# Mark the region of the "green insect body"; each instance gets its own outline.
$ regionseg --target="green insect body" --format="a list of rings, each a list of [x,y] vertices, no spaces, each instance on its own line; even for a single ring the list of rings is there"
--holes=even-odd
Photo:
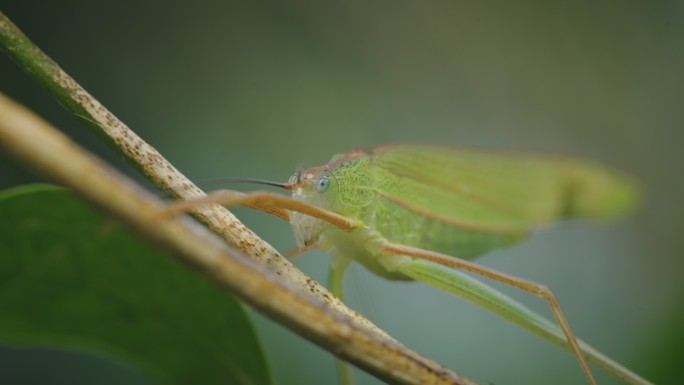
[[[497,248],[517,243],[539,226],[562,218],[614,216],[626,212],[637,201],[637,193],[631,181],[599,165],[573,158],[506,152],[482,151],[423,145],[388,145],[335,156],[330,163],[295,175],[291,182],[299,181],[293,192],[293,198],[363,222],[367,228],[349,233],[318,219],[296,213],[291,214],[291,222],[297,239],[301,246],[315,245],[359,262],[375,273],[389,279],[412,279],[399,272],[390,270],[380,254],[373,254],[373,242],[379,238],[402,244],[439,252],[465,259],[471,259]]]
[[[553,294],[544,286],[474,264],[469,261],[494,249],[517,243],[541,226],[557,220],[569,218],[596,218],[618,216],[633,208],[639,199],[638,190],[630,179],[595,163],[577,158],[508,152],[486,151],[427,145],[387,145],[334,156],[330,163],[295,174],[284,187],[293,191],[292,200],[338,214],[345,218],[342,222],[331,217],[318,219],[303,207],[291,211],[289,216],[298,244],[302,247],[316,246],[332,253],[329,282],[332,292],[343,298],[343,272],[353,259],[381,277],[393,280],[418,280],[475,303],[575,354],[589,382],[596,383],[586,362],[592,363],[630,384],[651,384],[574,336]],[[458,270],[465,270],[512,285],[547,300],[557,322],[552,322],[488,285]],[[339,376],[344,384],[349,377],[348,366],[338,361]],[[347,221],[353,222],[351,229],[344,229]]]
[[[217,192],[201,200],[177,205],[174,210],[185,210],[199,204],[215,203],[248,205],[290,220],[298,244],[303,248],[315,246],[332,254],[329,285],[335,296],[343,297],[343,273],[353,259],[381,277],[393,280],[418,280],[470,301],[568,350],[576,356],[590,384],[597,384],[587,363],[592,363],[630,384],[648,385],[649,382],[575,337],[553,293],[545,286],[470,262],[475,258],[492,250],[517,243],[541,226],[554,221],[569,218],[594,218],[619,216],[636,205],[640,194],[630,179],[595,163],[577,158],[523,153],[487,151],[428,145],[388,145],[337,155],[328,163],[294,175],[285,184],[256,180],[241,180],[277,186],[292,191],[292,199],[267,192],[245,194],[228,191]],[[556,322],[551,321],[463,271],[505,283],[546,300]],[[347,366],[338,361],[340,377],[345,385],[350,377]]]

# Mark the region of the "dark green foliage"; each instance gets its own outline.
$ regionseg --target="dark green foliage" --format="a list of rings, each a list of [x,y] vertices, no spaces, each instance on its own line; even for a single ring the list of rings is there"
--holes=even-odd
[[[34,185],[0,193],[0,342],[23,345],[59,346],[86,351],[95,351],[136,365],[151,377],[167,384],[269,384],[271,380],[262,350],[249,321],[240,304],[215,286],[132,235],[114,221],[105,217],[77,199],[69,191],[53,187]]]

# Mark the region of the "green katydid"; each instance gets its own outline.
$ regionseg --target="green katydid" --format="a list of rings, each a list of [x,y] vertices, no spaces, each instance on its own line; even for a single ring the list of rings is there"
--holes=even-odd
[[[207,198],[175,205],[180,211],[206,203],[250,206],[290,220],[298,244],[302,248],[316,247],[332,253],[329,284],[333,293],[342,298],[342,277],[350,261],[357,261],[377,275],[392,280],[418,280],[469,300],[570,351],[576,356],[590,384],[596,383],[587,362],[594,364],[630,384],[650,384],[646,380],[576,338],[551,291],[542,285],[506,274],[471,262],[474,258],[494,249],[519,242],[541,225],[559,219],[581,217],[609,217],[623,214],[634,206],[639,194],[629,179],[596,163],[576,158],[508,152],[475,150],[443,146],[400,144],[358,150],[336,156],[327,164],[294,174],[287,183],[256,181],[292,190],[292,198],[265,192],[246,194],[225,190],[210,194]],[[545,299],[550,305],[556,324],[539,315],[504,294],[458,270],[462,270],[511,285]]]

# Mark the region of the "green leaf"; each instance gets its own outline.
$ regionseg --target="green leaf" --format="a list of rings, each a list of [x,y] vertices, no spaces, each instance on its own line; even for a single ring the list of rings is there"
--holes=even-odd
[[[271,384],[271,378],[262,350],[244,310],[235,300],[214,285],[139,239],[114,221],[102,215],[64,189],[42,185],[34,185],[0,192],[0,341],[23,345],[49,345],[101,352],[110,357],[134,364],[154,379],[167,384]]]

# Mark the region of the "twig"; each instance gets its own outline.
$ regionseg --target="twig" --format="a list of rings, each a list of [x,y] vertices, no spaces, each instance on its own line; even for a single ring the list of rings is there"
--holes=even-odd
[[[134,228],[139,233],[170,251],[180,260],[190,265],[247,303],[306,338],[388,382],[406,384],[474,384],[467,379],[409,350],[402,346],[349,320],[263,266],[246,258],[228,246],[218,237],[199,224],[186,218],[178,218],[156,221],[166,204],[129,179],[79,147],[63,134],[26,109],[0,94],[0,147],[68,186],[88,200],[116,216],[125,224]]]
[[[104,134],[115,144],[115,148],[122,153],[135,165],[157,186],[178,198],[185,200],[195,200],[207,195],[162,156],[158,151],[143,140],[101,104],[24,35],[4,14],[0,11],[0,47],[23,69],[37,81],[46,88],[71,112],[85,120],[87,124],[99,134]],[[387,334],[358,313],[348,308],[323,286],[303,273],[282,256],[270,245],[245,226],[230,212],[224,207],[219,205],[208,205],[195,208],[190,212],[235,248],[311,293],[337,311],[373,331],[390,338]]]
[[[404,347],[359,314],[348,308],[318,283],[301,272],[221,206],[201,207],[192,213],[239,250],[269,268],[265,269],[246,260],[197,226],[179,219],[167,221],[152,229],[144,223],[162,204],[128,180],[89,155],[43,121],[3,96],[0,114],[1,145],[8,150],[121,218],[129,224],[179,255],[181,259],[191,264],[245,301],[296,332],[386,381],[410,384],[473,384],[469,380]],[[48,89],[69,109],[106,134],[128,158],[136,164],[158,186],[183,199],[197,199],[206,195],[89,94],[31,42],[5,15],[0,12],[0,47],[25,70]],[[318,300],[297,293],[303,289]]]

